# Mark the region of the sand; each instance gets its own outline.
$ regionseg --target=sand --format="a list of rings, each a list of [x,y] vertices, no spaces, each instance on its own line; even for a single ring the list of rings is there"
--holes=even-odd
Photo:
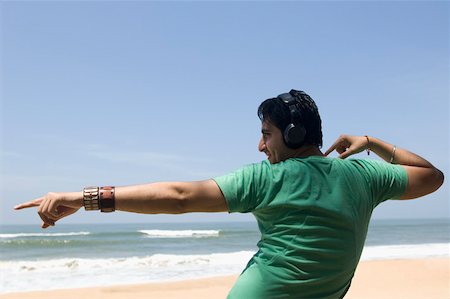
[[[389,260],[370,261],[360,262],[350,289],[345,299],[450,299],[450,259],[442,259]],[[15,293],[1,294],[0,299],[84,299],[123,299],[128,298],[139,299],[144,298],[173,299],[177,298],[190,299],[204,299],[225,298],[238,275],[165,283],[153,283],[134,285],[122,285],[102,287],[42,291]]]

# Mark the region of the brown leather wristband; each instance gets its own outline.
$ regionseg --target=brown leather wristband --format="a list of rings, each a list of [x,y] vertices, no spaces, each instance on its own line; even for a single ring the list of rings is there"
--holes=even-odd
[[[99,192],[99,196],[100,206],[101,212],[111,212],[115,211],[115,187],[113,186],[105,186],[100,188]]]
[[[85,187],[83,190],[83,204],[85,208],[86,211],[98,210],[100,209],[99,194],[99,188],[97,187]]]

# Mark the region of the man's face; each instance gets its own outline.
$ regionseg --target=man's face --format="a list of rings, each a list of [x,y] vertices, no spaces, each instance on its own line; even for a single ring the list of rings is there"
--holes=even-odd
[[[269,122],[263,120],[261,128],[262,136],[258,146],[258,150],[265,153],[270,163],[274,164],[285,160],[292,157],[292,152],[284,143],[282,134],[281,130]]]

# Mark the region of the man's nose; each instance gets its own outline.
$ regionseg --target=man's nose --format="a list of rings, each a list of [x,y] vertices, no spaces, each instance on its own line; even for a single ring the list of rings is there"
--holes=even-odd
[[[265,143],[263,139],[264,138],[261,138],[258,145],[258,150],[261,152],[263,152],[265,149],[266,148]]]

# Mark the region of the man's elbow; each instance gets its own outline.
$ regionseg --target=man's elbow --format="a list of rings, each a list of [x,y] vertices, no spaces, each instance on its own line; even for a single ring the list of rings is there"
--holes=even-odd
[[[173,207],[172,214],[182,214],[187,213],[191,210],[189,210],[190,202],[189,198],[188,193],[183,191],[179,191],[176,196],[175,199]]]
[[[440,188],[443,184],[445,179],[443,172],[438,169],[436,169],[436,175],[435,173],[436,179],[435,178],[436,182],[436,189],[433,191],[435,191]]]
[[[410,170],[411,172],[408,179],[408,184],[405,193],[399,199],[412,199],[419,198],[434,192],[439,189],[442,185],[444,181],[444,175],[439,169],[435,168],[411,168]],[[418,169],[421,172],[417,172]]]
[[[181,214],[189,212],[189,199],[190,195],[188,191],[185,187],[185,183],[172,182],[174,183],[170,183],[166,197],[162,202],[165,204],[165,211],[162,213],[171,214]]]
[[[444,176],[443,172],[436,168],[435,168],[432,175],[429,180],[429,189],[427,193],[428,194],[432,193],[438,190],[442,185],[444,181]]]
[[[194,187],[196,187],[195,183],[180,183],[174,187],[174,204],[172,214],[181,214],[195,212],[199,212],[198,201],[198,190]]]

